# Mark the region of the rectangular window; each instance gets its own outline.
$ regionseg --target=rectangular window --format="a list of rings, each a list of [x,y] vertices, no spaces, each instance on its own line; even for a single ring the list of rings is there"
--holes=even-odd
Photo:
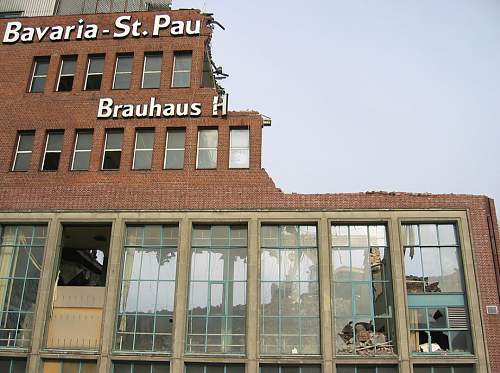
[[[152,161],[153,150],[154,140],[154,129],[138,129],[136,132],[135,149],[134,148],[133,170],[147,170],[151,169]]]
[[[142,88],[160,88],[161,82],[162,58],[162,53],[149,53],[144,56],[143,76],[142,83]]]
[[[64,137],[64,132],[60,131],[51,131],[47,133],[44,156],[42,166],[42,171],[56,171],[58,168],[61,155]]]
[[[36,225],[5,225],[0,227],[0,295],[1,299],[0,306],[1,321],[0,326],[0,347],[21,348],[29,348],[31,341],[31,336],[39,281],[42,267],[45,243],[47,231],[46,226]]]
[[[93,137],[93,132],[88,130],[80,130],[76,132],[76,136],[75,145],[72,163],[71,170],[88,170],[89,168]]]
[[[47,360],[43,362],[43,373],[97,373],[97,362],[93,361],[64,360]]]
[[[44,90],[47,78],[50,60],[50,57],[35,57],[33,71],[29,92],[35,93],[40,92],[44,92]]]
[[[416,365],[412,368],[414,373],[474,373],[475,369],[473,365]]]
[[[93,91],[94,90],[100,90],[102,81],[105,57],[104,55],[100,55],[96,56],[89,56],[87,68],[87,72],[85,84],[85,90]]]
[[[185,373],[245,373],[245,366],[242,364],[200,364],[190,363],[185,365]]]
[[[63,56],[61,59],[61,63],[59,76],[57,86],[57,91],[71,91],[73,86],[77,57],[75,56]]]
[[[102,167],[103,170],[118,170],[120,167],[121,155],[122,151],[123,131],[122,129],[110,129],[106,130],[106,134],[104,154],[103,158]]]
[[[172,79],[172,87],[181,88],[185,88],[190,87],[191,74],[192,60],[192,52],[191,51],[187,52],[174,52],[174,59]]]
[[[138,362],[113,362],[113,368],[112,373],[169,373],[169,363],[160,363]]]
[[[414,353],[437,354],[449,353],[468,354],[472,353],[472,347],[463,281],[463,269],[461,261],[461,252],[455,224],[404,224],[402,228],[403,244],[405,260],[405,271],[410,323],[410,345]]]
[[[278,365],[264,364],[260,366],[260,373],[321,373],[321,366],[319,365]]]
[[[184,167],[185,145],[185,141],[186,129],[167,129],[166,149],[164,165],[164,169],[181,169]]]
[[[337,373],[398,373],[398,367],[389,365],[390,366],[384,365],[337,365]]]
[[[243,226],[194,226],[192,234],[192,248],[189,299],[187,327],[187,353],[213,353],[244,354],[245,350],[246,320],[247,246],[247,228]]]
[[[260,341],[262,354],[283,355],[295,355],[320,354],[319,282],[318,277],[318,253],[316,227],[311,225],[263,225],[261,231],[261,258]]]
[[[12,168],[12,171],[27,171],[30,165],[32,154],[33,144],[35,132],[19,132],[18,134],[16,150]]]
[[[332,250],[331,254],[333,282],[332,286],[335,327],[335,334],[337,338],[337,350],[338,354],[373,355],[391,355],[395,353],[395,341],[393,311],[393,295],[391,275],[391,265],[385,225],[332,225],[331,230]]]
[[[239,128],[237,129],[231,129],[230,134],[230,155],[229,168],[249,168],[249,128]]]
[[[178,227],[162,225],[143,225],[141,226],[127,226],[126,233],[120,299],[115,344],[115,350],[120,351],[139,351],[172,352],[172,336],[175,288],[178,236]]]
[[[218,129],[200,129],[198,132],[197,162],[197,169],[213,169],[217,167],[217,157],[218,135]]]
[[[5,373],[26,373],[26,360],[24,359],[16,359],[4,358],[0,358],[0,372]]]
[[[113,83],[113,89],[129,89],[130,87],[132,74],[133,60],[133,55],[118,55],[116,61],[115,71]]]

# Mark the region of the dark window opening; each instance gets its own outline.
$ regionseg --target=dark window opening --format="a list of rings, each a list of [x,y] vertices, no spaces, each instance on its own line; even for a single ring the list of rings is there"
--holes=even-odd
[[[111,231],[111,225],[95,225],[91,226],[81,225],[64,225],[61,246],[61,256],[59,268],[58,286],[97,286],[102,287],[106,285],[107,262],[108,260]]]

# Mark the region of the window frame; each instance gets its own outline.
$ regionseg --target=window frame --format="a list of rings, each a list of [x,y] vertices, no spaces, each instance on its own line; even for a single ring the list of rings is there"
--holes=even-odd
[[[144,54],[144,55],[141,84],[141,89],[160,89],[162,80],[161,78],[162,74],[163,58],[163,53],[161,52],[148,52]],[[159,74],[159,82],[158,87],[144,87],[144,81],[146,74]],[[160,70],[158,71],[146,71],[146,67],[147,59],[150,57],[159,57],[160,59]]]
[[[192,51],[186,50],[188,51],[175,51],[174,54],[172,69],[171,88],[191,88],[192,68],[193,55]],[[183,54],[189,54],[191,59],[191,65],[189,70],[176,70],[176,63],[178,56]],[[176,72],[177,73],[189,73],[189,82],[187,86],[178,86],[174,85],[175,77]]]
[[[115,67],[113,77],[112,90],[129,90],[131,87],[132,82],[133,70],[134,54],[129,54],[125,53],[127,54],[117,54],[116,56],[115,63]],[[130,76],[130,80],[129,87],[127,88],[117,88],[115,87],[116,83],[116,78],[117,74],[129,74]],[[132,62],[132,64],[130,72],[119,72],[117,71],[118,63],[120,58],[131,58]]]
[[[230,132],[229,161],[229,169],[249,169],[250,167],[250,131],[249,127],[232,127],[234,128],[230,128]],[[233,159],[233,150],[244,150],[248,151],[248,156],[246,166],[232,166],[231,163]],[[247,134],[247,147],[233,147],[232,142],[233,131],[243,131],[241,130],[245,130]]]
[[[105,130],[105,137],[104,146],[101,165],[101,170],[104,171],[115,171],[120,170],[121,164],[121,159],[123,151],[123,140],[124,130],[120,128],[110,128]],[[104,164],[107,151],[116,151],[114,152],[120,151],[120,166],[117,168],[104,168]],[[110,132],[121,132],[122,136],[121,146],[118,150],[118,148],[107,149],[108,136]]]
[[[56,88],[56,92],[69,92],[73,91],[74,81],[76,74],[76,70],[78,58],[78,56],[74,55],[67,55],[65,56],[61,56],[61,60]],[[60,90],[60,86],[61,78],[67,76],[69,76],[73,77],[73,81],[71,87],[71,89],[66,91],[64,90]],[[75,64],[75,68],[72,74],[62,74],[62,69],[63,71],[64,63],[68,60],[74,60]]]
[[[164,161],[163,168],[165,170],[180,170],[184,169],[185,161],[185,156],[186,142],[185,144],[186,136],[186,128],[182,127],[183,128],[179,127],[180,128],[167,128],[166,134],[165,149]],[[167,168],[167,158],[169,150],[172,151],[176,152],[181,150],[184,154],[184,158],[183,165],[181,168]],[[174,132],[181,132],[181,130],[184,134],[184,147],[182,148],[171,148],[169,149],[168,146],[169,133]]]
[[[217,169],[218,165],[218,156],[219,136],[219,132],[218,128],[212,128],[209,127],[205,128],[198,128],[197,141],[196,162],[196,169],[199,170],[212,170]],[[200,148],[200,136],[203,130],[204,131],[211,131],[209,130],[213,130],[217,131],[217,143],[215,147],[208,147]],[[215,150],[215,166],[213,167],[205,167],[201,168],[199,165],[199,160],[200,150]]]
[[[64,148],[64,131],[62,130],[49,130],[51,131],[47,131],[45,143],[44,153],[42,161],[41,170],[41,171],[46,172],[55,172],[59,169],[63,146]],[[47,153],[59,153],[60,156],[57,167],[55,170],[44,170]],[[51,135],[55,135],[53,134],[61,134],[63,137],[60,150],[47,150],[49,141]]]
[[[102,86],[102,82],[104,74],[105,55],[90,55],[88,56],[87,65],[84,86],[83,90],[86,91],[98,91],[100,90]],[[96,76],[98,75],[102,76],[101,77],[101,82],[99,88],[100,89],[89,89],[87,88],[88,80],[89,76]],[[103,61],[103,70],[99,73],[90,73],[90,71],[91,63],[92,59],[102,59]]]
[[[50,66],[50,56],[39,56],[34,58],[33,71],[32,69],[31,79],[29,87],[28,93],[44,93],[48,76],[48,70]],[[48,66],[47,67],[47,75],[35,75],[37,67],[41,60],[46,60],[43,62],[47,62]],[[33,83],[35,79],[36,78],[45,78],[44,86],[42,91],[33,92]]]
[[[90,163],[91,159],[89,159],[89,167],[86,169],[74,169],[74,163],[76,155],[76,153],[85,153],[87,152],[91,154],[92,150],[93,140],[93,130],[87,130],[83,129],[85,130],[76,130],[76,133],[74,146],[72,160],[70,170],[73,171],[88,171],[90,167]],[[77,148],[79,136],[81,133],[90,134],[92,139],[90,149],[86,150],[78,150]]]
[[[17,137],[17,143],[14,157],[11,169],[12,172],[27,172],[31,163],[31,159],[30,157],[30,161],[26,170],[15,170],[15,168],[19,153],[20,154],[26,154],[30,153],[32,157],[33,151],[33,145],[35,138],[35,131],[19,131]],[[24,135],[32,135],[33,137],[33,141],[32,146],[30,151],[21,151],[19,150],[19,146],[21,141],[21,137]]]
[[[154,128],[137,128],[135,132],[134,150],[133,153],[132,170],[137,171],[144,171],[151,170],[153,165],[154,145],[154,138],[155,132]],[[136,163],[135,165],[136,157],[138,151],[141,152],[150,152],[151,154],[151,163],[149,167],[150,168],[136,168]],[[139,149],[137,148],[137,144],[138,138],[140,133],[147,133],[149,132],[153,134],[153,141],[152,148],[143,148]]]

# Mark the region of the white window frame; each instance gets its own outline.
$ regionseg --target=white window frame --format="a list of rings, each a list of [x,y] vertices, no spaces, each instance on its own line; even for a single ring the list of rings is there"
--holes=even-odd
[[[81,131],[76,131],[76,136],[73,154],[71,166],[71,170],[73,171],[74,169],[74,162],[76,154],[77,153],[84,153],[86,152],[91,153],[92,149],[92,145],[90,149],[86,150],[77,150],[77,148],[79,136],[82,132],[83,133],[94,135],[92,131],[79,130]],[[85,171],[83,170],[75,170],[78,171]]]
[[[123,131],[121,132],[122,134],[122,147],[120,148],[107,149],[107,143],[109,131],[113,131],[111,130],[106,130],[105,133],[105,139],[104,150],[101,165],[101,170],[117,170],[115,169],[104,169],[104,164],[105,156],[107,151],[120,151],[120,154],[123,150],[122,151],[123,143]]]
[[[240,128],[236,127],[230,129],[230,140],[229,161],[229,168],[232,169],[246,169],[250,168],[250,131],[248,127],[242,127]],[[231,167],[232,153],[233,150],[247,150],[248,152],[248,166],[244,167]],[[248,136],[248,147],[233,147],[232,144],[232,137],[233,131],[237,131],[239,130],[244,130],[247,132]]]
[[[44,170],[44,167],[47,153],[57,153],[61,154],[62,152],[62,147],[64,143],[64,136],[63,139],[63,144],[61,144],[61,149],[59,150],[47,150],[49,140],[51,135],[54,134],[64,134],[64,132],[58,131],[49,131],[51,132],[47,132],[45,147],[42,165],[41,167],[41,171],[47,171],[49,170]]]
[[[196,168],[199,169],[216,169],[218,165],[218,144],[219,136],[218,129],[210,128],[206,128],[208,129],[199,129],[198,132],[197,149],[196,164]],[[207,168],[199,168],[199,158],[200,150],[212,150],[215,149],[216,154],[216,162],[215,167]],[[217,143],[215,148],[214,147],[200,148],[200,135],[202,131],[208,131],[210,130],[216,130],[217,132]]]
[[[176,131],[180,132],[183,131],[184,133],[185,138],[186,140],[186,130],[185,128],[181,128],[175,129],[177,128],[171,128],[169,131],[167,128],[167,133],[165,147],[164,165],[164,169],[167,169],[167,163],[166,165],[167,159],[167,155],[169,150],[174,151],[183,151],[185,156],[185,140],[184,142],[184,147],[182,148],[168,148],[168,141],[169,133],[172,131]],[[183,166],[182,169],[184,168]]]
[[[33,146],[31,150],[27,151],[20,151],[19,149],[20,141],[22,136],[25,135],[30,134],[28,133],[24,133],[20,132],[22,133],[18,133],[18,137],[15,155],[11,171],[15,171],[15,168],[17,160],[19,154],[32,154],[33,152]]]
[[[103,74],[103,70],[101,73],[90,73],[91,60],[94,59],[100,59],[104,60],[106,58],[103,56],[89,56],[87,64],[87,69],[85,81],[84,85],[84,89],[85,91],[89,90],[87,88],[88,77],[91,76],[101,75],[102,78]],[[102,84],[102,79],[101,82]]]
[[[48,75],[48,72],[47,75],[35,75],[36,71],[37,68],[41,58],[37,59],[36,57],[35,59],[35,64],[33,68],[33,71],[31,80],[30,85],[29,92],[32,93],[33,83],[35,78],[43,78],[47,79]],[[47,63],[50,64],[50,60],[49,58]],[[40,92],[33,92],[36,93],[42,93]]]
[[[135,166],[136,155],[137,151],[150,151],[152,155],[153,153],[154,148],[148,149],[150,148],[145,148],[137,149],[137,144],[138,136],[140,132],[152,132],[154,137],[154,130],[150,129],[137,129],[136,132],[134,150],[132,168],[132,170],[148,170],[146,169],[137,169]],[[152,163],[150,167],[149,169],[151,169],[152,165]],[[153,147],[154,145],[154,139],[153,141]]]
[[[68,57],[63,56],[62,58],[61,56],[61,62],[60,67],[57,84],[56,89],[56,91],[60,92],[59,91],[59,87],[60,81],[62,77],[71,76],[74,78],[75,76],[75,72],[74,70],[72,74],[62,74],[63,67],[65,62],[65,59],[72,59],[74,58],[75,62],[75,68],[76,70],[76,66],[77,58],[73,57],[74,56],[66,56]]]
[[[187,51],[183,52],[179,51],[180,52],[174,52],[174,58],[172,70],[172,75],[171,88],[190,88],[191,86],[192,58],[192,51]],[[189,54],[190,52],[191,58],[191,69],[187,70],[176,70],[176,63],[177,55],[182,54]],[[178,73],[186,73],[184,72],[189,72],[189,85],[186,87],[178,87],[174,86],[174,82],[175,74]]]
[[[160,74],[160,89],[161,87],[161,74],[162,72],[161,67],[163,63],[163,57],[162,53],[157,53],[154,52],[150,53],[145,53],[144,57],[143,66],[142,78],[141,85],[141,89],[158,89],[156,88],[144,88],[144,82],[145,74],[149,74],[158,73]],[[153,56],[160,57],[161,61],[160,70],[158,71],[152,70],[154,71],[146,71],[146,62],[148,57],[152,57]]]
[[[116,78],[117,74],[130,74],[131,78],[132,77],[133,63],[133,55],[124,54],[121,55],[117,55],[115,63],[115,68],[113,76],[113,84],[112,89],[115,90],[125,90],[125,88],[115,88],[115,86]],[[124,57],[128,57],[132,59],[132,70],[129,72],[117,72],[117,68],[119,59]],[[130,87],[126,89],[130,89]]]

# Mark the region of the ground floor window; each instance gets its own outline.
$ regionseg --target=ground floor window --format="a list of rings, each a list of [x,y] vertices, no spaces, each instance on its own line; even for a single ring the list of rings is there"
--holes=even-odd
[[[337,365],[337,373],[398,373],[398,367],[390,365]]]
[[[43,373],[97,373],[97,361],[89,361],[67,360],[48,360],[43,363]]]
[[[169,363],[159,362],[152,363],[150,362],[113,362],[113,373],[169,373]]]
[[[475,370],[473,365],[414,365],[414,373],[473,373]]]
[[[5,373],[25,373],[26,371],[26,360],[24,359],[17,359],[3,358],[1,359],[0,360],[0,372]]]

